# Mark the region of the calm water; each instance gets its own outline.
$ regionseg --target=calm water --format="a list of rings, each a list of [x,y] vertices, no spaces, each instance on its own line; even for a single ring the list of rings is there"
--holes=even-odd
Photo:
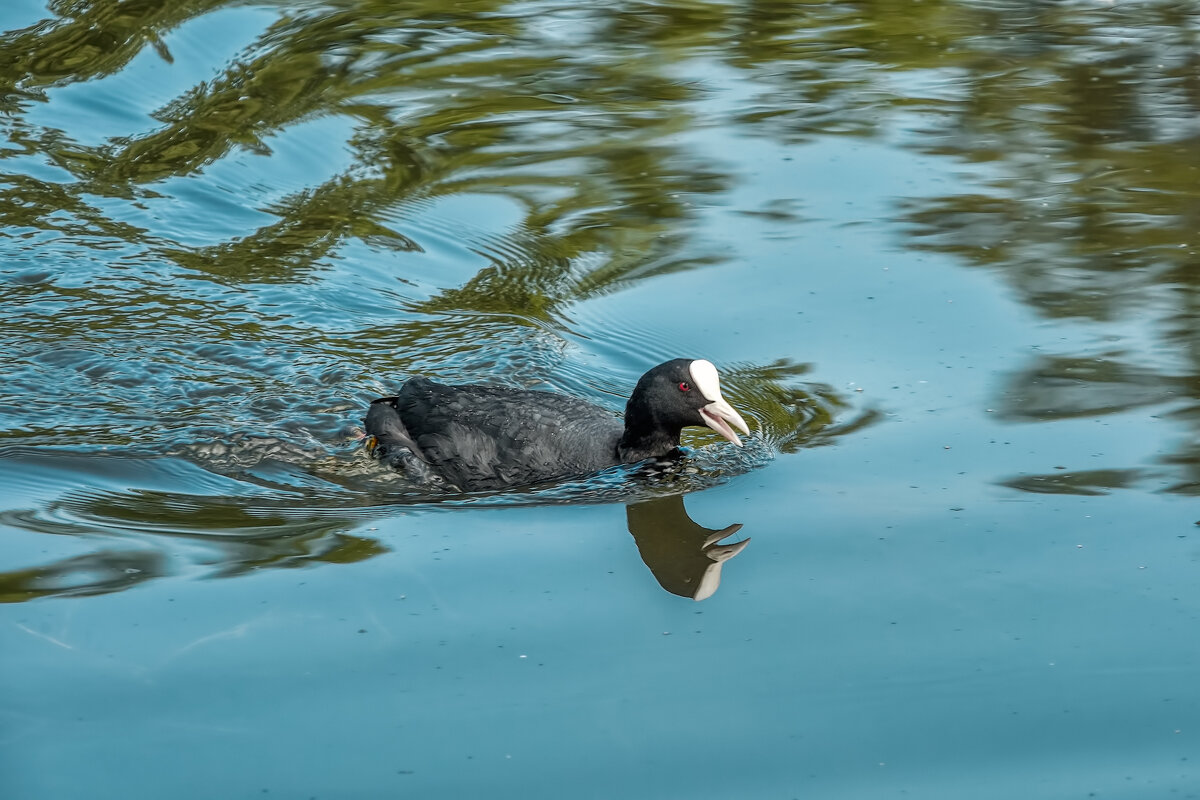
[[[0,22],[0,600],[0,799],[130,798],[1186,798],[1200,794],[1200,5],[1181,2],[626,3],[141,0],[5,0]],[[622,469],[568,484],[487,496],[430,496],[369,461],[357,440],[365,404],[412,375],[559,389],[617,409],[642,370],[677,355],[712,359],[755,433],[742,451],[698,433],[687,461],[664,475]]]

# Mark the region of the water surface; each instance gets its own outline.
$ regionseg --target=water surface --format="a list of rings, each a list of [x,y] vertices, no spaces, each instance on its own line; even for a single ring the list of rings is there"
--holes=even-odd
[[[0,795],[7,797],[713,797],[1193,797],[1200,793],[1198,528],[1200,398],[1197,11],[1189,2],[886,2],[821,4],[465,2],[18,1],[0,8],[0,598]],[[412,374],[568,391],[616,411],[643,370],[677,355],[710,358],[755,432],[741,451],[699,432],[676,470],[628,470],[494,495],[436,495],[405,484],[366,457],[358,438],[365,405]]]

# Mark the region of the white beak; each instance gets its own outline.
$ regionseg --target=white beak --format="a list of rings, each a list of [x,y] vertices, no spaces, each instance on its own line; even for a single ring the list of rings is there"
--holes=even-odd
[[[718,376],[715,366],[705,360],[695,360],[688,368],[696,387],[709,402],[699,410],[704,423],[724,438],[738,446],[742,444],[730,424],[748,435],[750,430],[741,415],[728,404],[721,396]]]
[[[738,412],[722,399],[718,399],[700,409],[701,416],[707,425],[726,439],[738,446],[742,444],[736,433],[731,429],[730,422],[745,434],[749,434],[748,426]]]

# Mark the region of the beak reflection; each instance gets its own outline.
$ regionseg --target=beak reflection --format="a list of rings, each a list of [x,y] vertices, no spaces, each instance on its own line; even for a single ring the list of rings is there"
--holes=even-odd
[[[670,593],[700,601],[710,597],[719,588],[723,564],[740,553],[749,544],[750,538],[727,544],[719,543],[741,530],[742,524],[734,524],[720,530],[708,529],[697,524],[687,515],[682,495],[673,495],[627,505],[628,528],[634,538],[642,558],[662,587]]]

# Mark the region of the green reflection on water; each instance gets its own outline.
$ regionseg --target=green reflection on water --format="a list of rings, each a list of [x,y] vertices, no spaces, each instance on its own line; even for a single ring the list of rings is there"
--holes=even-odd
[[[935,251],[993,272],[1039,316],[1091,325],[1151,316],[1154,342],[1113,345],[1099,332],[1091,344],[1038,356],[1006,378],[996,405],[1006,421],[1034,423],[1160,406],[1188,433],[1161,461],[1178,493],[1200,492],[1200,338],[1197,334],[1198,27],[1184,2],[1149,2],[1132,7],[1021,2],[645,3],[588,7],[499,3],[281,2],[251,44],[102,144],[87,144],[88,116],[60,98],[74,84],[103,85],[147,54],[170,66],[174,36],[186,44],[189,24],[242,6],[239,2],[51,2],[50,18],[0,36],[0,157],[4,303],[0,308],[4,368],[20,397],[0,410],[0,441],[12,446],[177,454],[255,485],[362,489],[364,466],[346,456],[349,428],[386,377],[420,371],[452,379],[488,377],[513,384],[584,383],[597,400],[618,394],[645,363],[674,353],[640,353],[616,365],[621,377],[586,383],[571,348],[609,333],[604,322],[577,323],[579,305],[665,275],[727,263],[728,253],[705,239],[698,207],[721,204],[743,177],[691,147],[688,133],[718,126],[799,146],[831,136],[875,137],[954,161],[973,176],[970,192],[900,198],[895,211],[909,248]],[[797,383],[802,369],[784,363],[743,365],[730,376],[730,395],[760,423],[771,450],[790,452],[873,421],[829,388]],[[314,120],[334,122],[339,140],[295,145],[308,160],[273,185],[256,174],[292,146],[287,137]],[[1140,467],[1119,464],[1064,491],[1132,486]],[[730,111],[704,105],[729,71],[747,96]],[[1037,491],[1063,482],[997,476],[1009,486]],[[475,203],[457,217],[442,211],[452,199]],[[488,218],[489,200],[508,210],[511,221]],[[284,463],[284,478],[257,467]]]

